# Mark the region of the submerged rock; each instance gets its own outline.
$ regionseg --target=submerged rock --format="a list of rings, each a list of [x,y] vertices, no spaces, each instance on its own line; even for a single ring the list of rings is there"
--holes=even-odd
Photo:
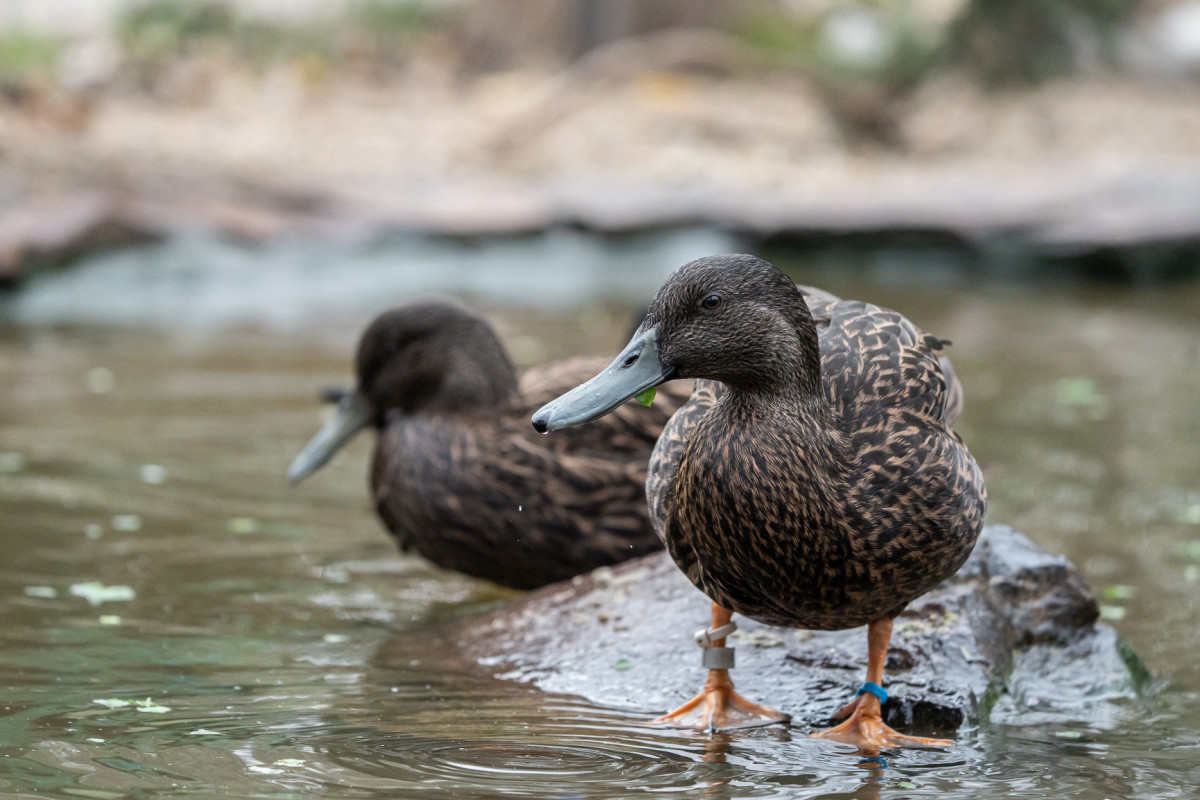
[[[1110,627],[1097,623],[1099,606],[1076,568],[1063,557],[1049,555],[1007,526],[987,526],[970,559],[956,576],[913,603],[896,621],[884,679],[891,696],[884,708],[885,722],[904,729],[951,732],[966,724],[990,720],[1014,724],[1075,721],[1103,721],[1118,712],[1118,702],[1136,697],[1148,677],[1142,664]],[[530,682],[547,692],[578,695],[600,705],[660,714],[694,695],[705,677],[692,633],[708,625],[710,605],[662,553],[548,587],[495,611],[460,622],[453,638],[468,657],[499,672],[501,678]],[[735,616],[740,628],[730,639],[738,660],[732,676],[744,696],[788,712],[799,727],[819,727],[854,693],[864,678],[867,641],[864,628],[830,632],[774,628]]]

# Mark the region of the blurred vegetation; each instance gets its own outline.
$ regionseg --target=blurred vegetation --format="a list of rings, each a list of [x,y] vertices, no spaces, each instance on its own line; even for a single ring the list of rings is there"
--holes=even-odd
[[[63,44],[60,39],[45,35],[26,32],[13,32],[0,35],[0,82],[7,86],[19,86],[34,81],[47,80],[54,74],[60,59]]]
[[[1113,65],[1116,61],[1117,37],[1122,27],[1133,19],[1140,5],[1138,0],[972,0],[950,26],[947,37],[948,62],[968,68],[988,86],[1034,84],[1053,78],[1071,75],[1091,63]]]
[[[1160,8],[1163,0],[918,0],[814,0],[804,3],[777,1],[734,6],[724,29],[763,57],[769,67],[802,73],[814,82],[850,135],[887,143],[891,139],[896,103],[934,76],[949,71],[971,74],[987,87],[1027,85],[1117,63],[1118,38],[1140,10]],[[473,75],[483,52],[489,70],[522,68],[531,52],[546,53],[584,36],[597,11],[583,0],[543,0],[543,6],[490,0],[477,3],[434,3],[429,0],[363,0],[317,16],[286,20],[245,14],[234,0],[147,0],[125,8],[116,18],[112,37],[119,51],[116,84],[181,97],[179,64],[192,69],[231,66],[262,72],[285,64],[316,85],[339,73],[384,80],[407,67],[417,55],[435,53],[460,75]],[[65,43],[47,35],[12,32],[0,35],[0,81],[7,87],[54,79]],[[633,0],[600,8],[611,13],[604,26],[624,35],[634,33],[632,8],[653,9],[655,0]],[[698,3],[694,12],[685,7],[666,24],[679,26],[705,17]],[[564,62],[578,53],[556,52]]]
[[[429,6],[416,0],[375,0],[354,5],[335,19],[318,19],[289,24],[237,14],[232,4],[221,0],[151,0],[118,14],[115,32],[128,68],[148,83],[166,63],[181,57],[213,57],[236,61],[259,69],[290,61],[308,67],[310,71],[332,71],[353,62],[395,66],[402,63],[415,42],[435,25],[436,16]]]
[[[734,23],[732,30],[740,41],[766,55],[775,65],[804,72],[821,92],[827,106],[848,140],[887,145],[900,145],[899,111],[894,104],[917,86],[939,65],[943,45],[936,33],[920,23],[907,2],[843,3],[820,14],[803,17],[788,13],[784,8],[751,14]]]

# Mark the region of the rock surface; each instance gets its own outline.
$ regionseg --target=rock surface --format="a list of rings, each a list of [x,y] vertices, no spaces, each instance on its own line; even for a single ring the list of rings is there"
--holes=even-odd
[[[950,733],[963,726],[990,721],[1017,724],[1100,721],[1116,714],[1121,703],[1136,697],[1147,681],[1146,669],[1110,627],[1097,623],[1098,605],[1077,569],[1063,557],[1049,555],[1007,526],[987,526],[970,560],[955,577],[913,603],[896,621],[884,681],[891,695],[884,709],[885,721],[898,728]],[[692,634],[709,623],[709,603],[662,553],[546,588],[491,613],[461,622],[453,637],[464,654],[507,679],[529,682],[548,692],[578,695],[601,705],[660,714],[695,694],[704,676]],[[792,714],[794,726],[812,728],[826,725],[831,712],[849,699],[864,678],[867,639],[864,628],[832,632],[779,629],[735,617],[741,629],[729,639],[736,650],[735,681],[741,694]]]

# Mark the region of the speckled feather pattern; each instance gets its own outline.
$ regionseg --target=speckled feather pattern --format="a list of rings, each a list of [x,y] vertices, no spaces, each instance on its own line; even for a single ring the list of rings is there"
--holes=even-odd
[[[694,584],[722,606],[767,623],[817,629],[842,629],[899,613],[906,604],[955,572],[967,558],[981,528],[986,498],[981,472],[958,436],[949,427],[962,408],[962,389],[943,353],[943,341],[921,331],[899,313],[858,301],[845,301],[811,287],[800,287],[806,309],[785,296],[778,314],[793,322],[801,342],[814,335],[819,349],[819,386],[800,402],[773,398],[771,388],[731,389],[714,380],[698,380],[689,402],[669,421],[654,450],[646,487],[652,520],[674,560]],[[695,300],[714,271],[688,264],[674,286],[665,286],[650,311],[666,326]],[[748,359],[775,360],[791,335],[761,325],[731,336],[763,339],[762,345],[742,345]],[[774,275],[765,276],[770,291],[789,294]],[[746,371],[735,364],[722,366],[738,381]],[[725,275],[743,266],[736,261],[719,264]],[[681,373],[703,378],[706,370],[694,367]]]

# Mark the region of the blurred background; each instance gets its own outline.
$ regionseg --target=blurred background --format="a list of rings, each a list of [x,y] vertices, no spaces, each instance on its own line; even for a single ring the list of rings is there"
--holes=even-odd
[[[1173,797],[1200,782],[1200,412],[1200,3],[1193,0],[151,0],[0,0],[0,568],[0,791],[48,796],[174,796],[181,786],[251,795],[489,794],[616,797],[635,784],[668,796],[706,786],[718,796],[876,796],[882,787],[964,798],[1017,790],[1068,797]],[[395,552],[367,500],[368,436],[299,488],[284,485],[286,465],[322,421],[318,390],[349,382],[356,336],[378,310],[429,295],[452,296],[484,312],[521,366],[582,353],[615,354],[631,317],[673,268],[700,255],[735,251],[763,255],[800,281],[904,311],[916,324],[948,340],[968,398],[959,429],[986,471],[990,523],[1009,524],[1079,564],[1101,601],[1101,612],[1151,668],[1159,691],[1141,702],[1050,713],[1036,693],[1014,698],[950,754],[904,753],[873,778],[797,736],[744,738],[718,763],[697,739],[642,728],[641,718],[497,682],[429,646],[439,623],[510,595]]]

